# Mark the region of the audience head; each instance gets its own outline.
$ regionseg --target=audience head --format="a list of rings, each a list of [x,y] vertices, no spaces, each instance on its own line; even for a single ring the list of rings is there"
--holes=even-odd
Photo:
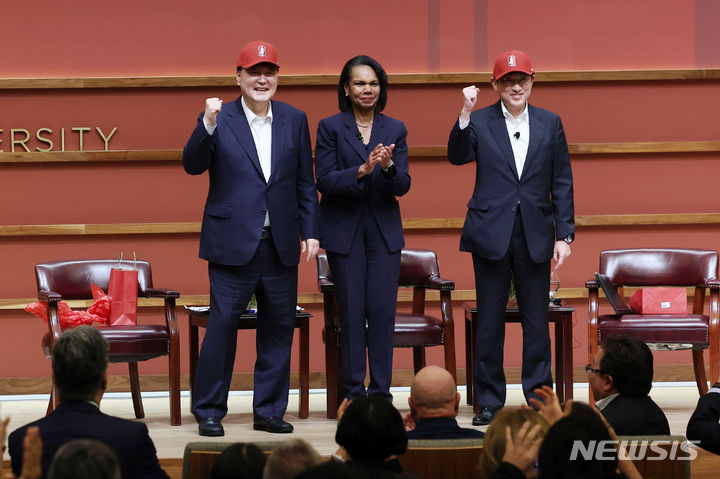
[[[116,454],[105,444],[96,440],[79,439],[70,441],[62,445],[55,454],[48,475],[48,479],[72,479],[76,478],[91,479],[121,479],[121,470]]]
[[[540,478],[565,479],[603,479],[617,477],[617,454],[614,448],[607,453],[614,458],[610,460],[597,460],[593,449],[589,447],[591,441],[610,441],[611,437],[607,427],[598,413],[585,403],[573,402],[571,413],[557,421],[547,433],[541,445],[538,456]],[[585,450],[593,451],[592,458],[587,459],[580,453],[576,453],[575,457],[571,457],[575,441],[581,441]]]
[[[352,69],[358,66],[368,66],[374,71],[379,83],[380,91],[375,110],[380,113],[386,107],[387,100],[388,76],[382,66],[374,59],[365,55],[358,55],[347,61],[342,70],[339,81],[338,90],[338,104],[340,111],[352,111],[352,101],[346,93],[346,89],[349,85],[352,74]]]
[[[339,461],[333,460],[329,460],[308,469],[294,477],[297,479],[335,479],[339,478],[346,479],[363,479],[366,477],[358,470],[354,469]]]
[[[235,443],[224,449],[217,459],[213,467],[211,474],[210,479],[262,479],[266,460],[264,453],[254,444]]]
[[[510,426],[513,437],[526,421],[530,422],[532,426],[538,423],[541,427],[539,434],[543,436],[547,433],[550,428],[548,421],[536,411],[531,409],[522,409],[505,407],[497,413],[491,422],[487,430],[483,441],[484,451],[479,464],[482,475],[487,478],[497,469],[505,453],[506,441],[506,427]]]
[[[99,399],[106,386],[107,378],[106,374],[108,362],[108,344],[97,329],[87,326],[80,326],[63,333],[62,337],[55,343],[52,353],[52,368],[60,402],[91,400]]]
[[[600,346],[591,366],[599,372],[591,371],[589,381],[595,399],[600,399],[616,393],[631,397],[643,397],[648,395],[652,386],[653,372],[653,356],[648,346],[642,340],[626,336],[617,335],[607,337]]]
[[[410,395],[408,401],[413,418],[416,422],[425,418],[440,417],[455,417],[458,412],[460,395],[457,391],[455,382],[452,376],[446,369],[436,366],[427,366],[420,370],[415,376],[412,383]]]
[[[311,445],[302,439],[292,439],[280,443],[275,446],[266,463],[263,474],[263,479],[282,479],[295,477],[300,473],[321,463],[323,459]]]
[[[385,397],[378,395],[372,395],[365,398],[359,398],[352,401],[349,405],[338,425],[335,437],[336,443],[345,449],[353,461],[381,464],[390,456],[403,454],[406,450],[408,441],[401,415]]]

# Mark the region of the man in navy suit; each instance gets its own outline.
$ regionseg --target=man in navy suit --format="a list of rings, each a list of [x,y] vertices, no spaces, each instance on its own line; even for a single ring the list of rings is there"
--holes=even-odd
[[[96,329],[88,326],[81,326],[64,333],[53,349],[52,368],[60,404],[54,411],[45,417],[15,430],[9,437],[9,449],[13,474],[20,476],[23,464],[23,441],[28,427],[38,426],[42,443],[42,473],[44,478],[48,473],[55,453],[65,443],[75,439],[92,439],[100,441],[112,449],[118,457],[124,479],[158,478],[167,479],[167,475],[159,465],[155,448],[145,424],[106,415],[99,411],[99,405],[107,384],[108,344]]]
[[[199,434],[207,436],[223,436],[224,431],[220,421],[227,414],[227,401],[235,356],[238,321],[254,293],[258,306],[253,408],[254,412],[254,429],[277,433],[293,432],[292,425],[282,420],[288,402],[290,353],[294,329],[297,298],[297,269],[301,251],[307,251],[307,260],[315,256],[319,246],[317,230],[317,194],[315,189],[309,131],[305,113],[281,102],[271,100],[277,88],[278,59],[276,49],[268,42],[256,41],[246,45],[239,54],[236,78],[243,96],[224,106],[219,98],[209,98],[183,153],[183,164],[187,173],[197,175],[208,170],[210,183],[203,219],[200,243],[200,257],[208,261],[210,288],[210,315],[198,362],[193,395],[192,411],[199,424]]]
[[[720,455],[720,383],[715,383],[707,394],[699,398],[696,408],[687,424],[686,437],[700,447],[712,453]]]
[[[457,391],[455,381],[451,374],[446,370],[437,366],[426,366],[415,375],[408,400],[410,408],[409,418],[405,418],[406,426],[414,424],[407,433],[408,439],[447,439],[484,438],[484,432],[474,429],[460,427],[455,419],[459,409],[460,395]]]
[[[475,275],[478,316],[478,332],[475,347],[475,391],[480,411],[473,420],[474,425],[487,425],[505,402],[506,384],[503,368],[504,318],[510,282],[514,282],[523,331],[522,383],[526,399],[534,396],[533,390],[544,385],[551,385],[549,332],[547,323],[549,280],[552,259],[557,269],[571,253],[570,244],[574,238],[573,182],[568,148],[560,118],[556,114],[527,104],[534,80],[534,70],[526,53],[517,50],[502,53],[495,61],[491,84],[501,100],[471,114],[477,100],[478,88],[470,86],[463,89],[463,107],[449,137],[448,160],[455,165],[476,162],[476,181],[461,237],[460,250],[472,252]]]

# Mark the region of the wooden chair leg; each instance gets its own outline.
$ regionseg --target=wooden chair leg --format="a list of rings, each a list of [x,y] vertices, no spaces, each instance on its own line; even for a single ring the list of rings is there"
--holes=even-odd
[[[413,359],[414,369],[415,375],[421,368],[425,367],[426,361],[425,352],[425,348],[421,346],[413,346]]]
[[[169,357],[169,373],[168,377],[169,381],[170,418],[171,426],[177,426],[182,424],[181,415],[180,392],[181,387],[180,382],[180,363],[179,344],[174,347],[171,346]],[[142,410],[142,404],[140,401],[140,406]]]
[[[330,332],[326,327],[325,335],[326,371],[326,393],[327,397],[326,412],[326,417],[330,419],[336,418],[338,405],[341,399],[339,391],[339,347],[336,340],[337,336],[336,332]]]
[[[704,364],[703,350],[697,350],[693,349],[692,352],[694,371],[697,385],[700,396],[702,396],[707,393],[708,387]]]
[[[137,419],[144,418],[144,411],[141,397],[137,362],[128,362],[130,384],[134,410]]]
[[[51,388],[51,391],[48,405],[47,409],[46,414],[47,415],[51,414],[54,410],[57,404],[56,405],[57,399],[57,389],[54,383],[54,381]]]
[[[301,318],[299,349],[300,356],[299,365],[299,417],[305,420],[309,415],[309,318]]]

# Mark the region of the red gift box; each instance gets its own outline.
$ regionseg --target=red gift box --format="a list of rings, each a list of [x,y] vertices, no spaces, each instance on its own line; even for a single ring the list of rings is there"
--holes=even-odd
[[[685,288],[665,287],[658,287],[654,288],[643,288],[639,289],[633,293],[630,299],[630,307],[633,312],[637,314],[687,314],[687,293]]]

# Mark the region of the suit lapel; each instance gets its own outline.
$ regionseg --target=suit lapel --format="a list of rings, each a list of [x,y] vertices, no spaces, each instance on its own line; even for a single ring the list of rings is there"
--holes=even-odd
[[[530,132],[528,149],[523,169],[524,173],[529,171],[529,167],[537,151],[543,137],[544,125],[535,108],[528,104],[529,111],[528,109],[529,130]]]
[[[228,128],[233,134],[252,162],[261,178],[264,180],[264,176],[259,161],[254,139],[242,106],[241,101],[239,98],[226,110],[227,114],[222,118]],[[273,131],[276,126],[273,123]]]
[[[344,111],[345,129],[344,136],[345,140],[357,154],[358,164],[364,163],[367,159],[367,153],[362,141],[359,137],[359,130],[358,130],[353,112],[350,110],[345,112]],[[373,137],[375,134],[375,126],[373,123],[373,132],[371,136],[371,142]]]
[[[509,137],[505,119],[502,112],[499,100],[495,105],[495,118],[489,121],[488,124],[490,130],[498,146],[514,175],[515,179],[519,181],[519,178]]]
[[[289,130],[285,127],[286,119],[280,108],[277,108],[278,103],[274,103],[272,125],[271,154],[271,173],[268,182],[269,184],[276,175],[277,169],[280,164],[279,158],[280,158],[284,143],[285,138],[283,133]]]
[[[385,143],[386,138],[385,123],[384,117],[381,113],[376,113],[374,117],[373,124],[369,146],[374,149],[375,146],[381,143],[385,146],[390,146]]]

